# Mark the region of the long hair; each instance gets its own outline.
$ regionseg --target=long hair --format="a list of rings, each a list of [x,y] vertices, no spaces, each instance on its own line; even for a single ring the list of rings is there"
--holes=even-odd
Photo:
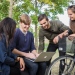
[[[75,32],[75,20],[70,20],[70,27],[72,30],[74,34]],[[67,10],[71,10],[75,15],[75,5],[70,5],[72,6],[69,6]]]
[[[71,28],[73,33],[75,33],[75,19],[74,21],[70,20],[70,28]]]
[[[16,22],[11,18],[7,17],[3,19],[0,23],[0,37],[1,39],[1,35],[4,34],[6,39],[6,43],[9,44],[9,42],[12,38],[14,34],[16,26]]]

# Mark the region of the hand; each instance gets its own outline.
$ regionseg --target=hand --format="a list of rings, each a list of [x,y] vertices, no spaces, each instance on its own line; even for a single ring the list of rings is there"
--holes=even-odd
[[[36,59],[36,56],[32,53],[27,53],[26,57],[33,59]]]
[[[66,30],[57,36],[61,37],[59,38],[63,38],[63,37],[68,35],[68,30]]]
[[[68,30],[65,30],[65,31],[54,38],[53,41],[56,45],[57,42],[58,44],[59,38],[63,38],[63,37],[68,35]]]
[[[58,43],[59,39],[59,36],[56,36],[53,40],[54,44]]]
[[[73,40],[75,38],[75,34],[72,34],[68,36],[69,41],[70,40]]]
[[[40,55],[37,53],[36,56],[37,57]]]
[[[63,32],[63,36],[67,36],[68,34],[68,30],[66,30]]]
[[[68,30],[65,30],[64,32],[58,35],[60,38],[64,38],[63,37],[68,35]]]
[[[20,70],[23,71],[24,71],[25,67],[25,63],[23,59],[24,58],[20,58],[19,63],[20,61]]]

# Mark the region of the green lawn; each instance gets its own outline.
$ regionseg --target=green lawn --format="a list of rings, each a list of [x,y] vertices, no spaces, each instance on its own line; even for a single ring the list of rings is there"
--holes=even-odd
[[[67,40],[67,47],[66,48],[68,53],[67,54],[73,55],[73,53],[69,53],[71,49],[72,42]],[[59,57],[59,53],[57,49],[55,53],[53,56],[51,61],[52,61]],[[47,41],[45,44],[45,48],[44,51],[46,51],[48,46],[48,45]],[[74,75],[75,70],[75,66],[74,68],[70,75]]]

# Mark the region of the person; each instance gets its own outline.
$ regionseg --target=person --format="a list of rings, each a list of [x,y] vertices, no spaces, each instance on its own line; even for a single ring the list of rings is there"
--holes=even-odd
[[[23,57],[25,62],[26,67],[29,73],[29,75],[44,75],[45,73],[46,67],[46,63],[44,62],[36,63],[29,60],[30,59],[36,59],[34,58],[38,57],[39,54],[38,54],[34,45],[34,39],[33,35],[29,30],[30,25],[31,21],[30,17],[26,14],[22,14],[20,17],[20,25],[19,23],[20,27],[21,28],[17,28],[15,33],[13,41],[11,45],[11,48],[14,48],[13,53],[17,54],[18,55]]]
[[[44,40],[45,40],[45,37],[49,40],[49,44],[47,49],[47,52],[55,52],[57,49],[61,49],[59,48],[59,43],[56,43],[55,41],[58,40],[58,37],[62,35],[62,32],[64,32],[66,30],[70,28],[62,23],[61,21],[58,20],[51,20],[50,22],[47,16],[46,16],[46,14],[41,14],[38,16],[38,21],[40,25],[41,26],[39,31],[39,49],[38,49],[39,51],[43,51],[45,46],[44,46]],[[64,38],[61,40],[61,43],[65,43],[62,45],[62,50],[65,50],[66,49],[65,44],[66,44],[66,39]],[[61,52],[61,51],[59,51],[59,56],[65,55],[65,52]],[[50,65],[51,58],[50,61],[47,62],[47,66],[49,66]],[[61,64],[60,64],[61,67]],[[59,75],[61,75],[59,74]],[[63,67],[62,67],[63,68]],[[60,72],[59,72],[60,73]]]
[[[69,33],[69,39],[72,40],[75,38],[75,28],[74,30],[75,26],[75,5],[72,5],[68,7],[67,12],[70,19],[70,29],[68,35]],[[71,35],[70,36],[70,34],[71,34]]]
[[[70,27],[70,29],[65,31],[65,33],[64,31],[60,37],[61,38],[65,37],[66,36],[67,36],[69,40],[73,41],[72,44],[71,49],[74,53],[75,45],[74,47],[75,43],[75,28],[74,30],[75,26],[75,5],[70,5],[72,6],[68,6],[67,11],[67,13],[70,19],[69,25]],[[58,43],[60,41],[58,40],[55,42]],[[74,55],[75,57],[75,52]]]
[[[16,22],[12,19],[8,17],[4,18],[0,23],[0,75],[20,75],[20,69],[22,72],[25,68],[25,64],[23,60],[24,59],[15,55],[11,52],[10,44],[12,40],[15,30],[16,26]]]
[[[70,5],[72,6],[68,6],[67,11],[67,13],[70,19],[70,26],[69,24],[70,28],[70,29],[63,32],[61,36],[59,37],[61,38],[65,37],[65,35],[66,37],[67,35],[69,40],[73,40],[75,37],[75,28],[74,30],[75,26],[75,5]],[[55,42],[58,43],[59,39]]]

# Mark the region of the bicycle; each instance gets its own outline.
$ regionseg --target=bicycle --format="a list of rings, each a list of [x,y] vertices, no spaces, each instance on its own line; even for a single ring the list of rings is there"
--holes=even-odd
[[[46,75],[59,75],[59,70],[61,73],[61,75],[71,75],[72,70],[73,71],[75,63],[75,48],[74,50],[74,55],[65,54],[65,56],[61,56],[57,58],[53,61],[52,62],[48,68],[46,72]],[[64,68],[63,71],[60,67],[60,64],[63,64],[61,65],[65,67]],[[75,42],[73,40],[72,45],[73,43],[75,47]],[[74,72],[72,75],[74,74],[75,75]],[[64,59],[64,63],[63,61]],[[61,60],[61,63],[60,62]]]

